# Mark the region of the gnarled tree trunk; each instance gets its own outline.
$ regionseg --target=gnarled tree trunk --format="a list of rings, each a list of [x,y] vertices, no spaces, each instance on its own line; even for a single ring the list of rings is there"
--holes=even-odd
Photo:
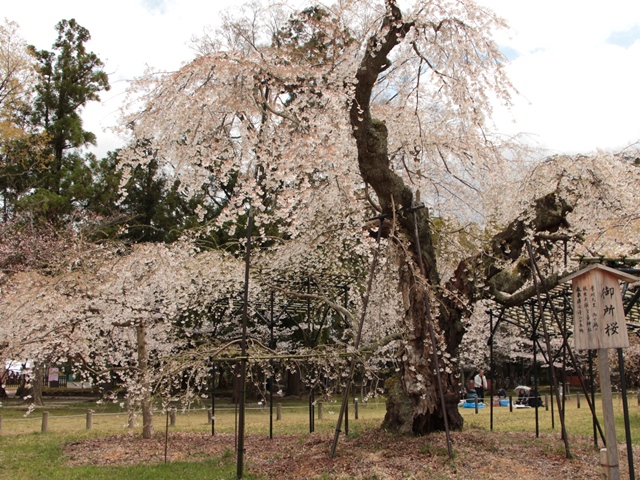
[[[572,208],[552,193],[538,200],[534,206],[535,215],[528,220],[515,220],[502,232],[494,237],[486,251],[461,262],[452,280],[440,290],[430,292],[430,287],[441,284],[427,209],[413,213],[413,192],[391,168],[388,147],[388,131],[384,122],[374,119],[371,112],[372,91],[379,75],[391,65],[387,56],[403,39],[414,25],[403,21],[401,13],[393,0],[388,0],[386,14],[379,32],[371,37],[357,73],[354,99],[350,112],[350,120],[358,151],[358,164],[363,179],[375,191],[382,213],[395,216],[399,236],[410,239],[399,280],[405,307],[403,322],[403,350],[398,354],[402,360],[399,375],[387,384],[388,402],[384,424],[386,428],[405,433],[423,434],[444,429],[444,418],[439,396],[435,367],[441,370],[446,413],[450,429],[462,429],[463,420],[457,408],[459,383],[440,355],[437,366],[433,365],[433,358],[429,327],[430,318],[436,337],[436,351],[455,357],[465,331],[462,320],[469,314],[469,306],[479,299],[492,297],[506,304],[515,303],[535,293],[531,290],[519,291],[531,274],[524,263],[509,273],[497,267],[499,261],[516,261],[521,257],[527,232],[553,232],[566,223],[565,216]],[[471,272],[483,278],[487,287],[479,289]],[[428,304],[437,305],[437,311],[427,313]],[[437,302],[427,302],[427,295],[437,296]]]
[[[437,272],[436,259],[429,222],[425,212],[417,212],[418,239],[414,238],[415,227],[413,215],[409,213],[413,205],[413,192],[391,168],[387,144],[388,132],[384,123],[373,118],[370,107],[372,91],[378,76],[390,65],[387,56],[414,25],[402,21],[401,13],[394,2],[388,2],[388,10],[381,29],[383,36],[374,35],[370,38],[365,55],[356,76],[357,80],[354,102],[350,112],[350,119],[358,150],[359,169],[364,181],[372,187],[376,193],[383,214],[393,214],[394,206],[399,229],[408,238],[412,239],[410,246],[411,258],[406,258],[400,281],[405,306],[402,360],[401,372],[395,381],[391,381],[387,411],[384,424],[387,428],[406,433],[422,434],[445,428],[432,356],[427,311],[428,306],[429,284],[437,285],[440,280]],[[442,382],[449,425],[453,429],[460,429],[464,423],[457,409],[457,383],[452,375],[443,375]],[[417,267],[421,261],[425,268],[425,279]],[[432,325],[438,336],[442,333],[438,325]],[[457,344],[448,346],[447,350],[457,349]]]

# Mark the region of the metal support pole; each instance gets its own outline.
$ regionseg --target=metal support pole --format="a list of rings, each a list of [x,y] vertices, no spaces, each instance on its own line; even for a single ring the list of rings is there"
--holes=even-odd
[[[313,389],[310,390],[309,399],[309,432],[312,433],[314,432],[314,416],[315,418],[314,407],[313,403],[314,401],[314,394]]]
[[[271,366],[272,370],[270,378],[269,399],[270,397],[269,404],[270,404],[269,411],[269,438],[273,440],[273,394],[275,379],[275,362],[271,361]],[[274,291],[271,291],[270,300],[270,320],[269,324],[270,332],[270,341],[269,345],[272,350],[276,349],[275,348],[274,329]]]
[[[345,436],[348,436],[349,430],[349,414],[348,395],[348,389],[347,392],[347,398],[345,406],[344,424],[345,426]]]
[[[596,405],[595,404],[595,382],[593,368],[593,351],[588,349],[588,357],[589,369],[591,397],[592,404]],[[592,415],[592,418],[594,446],[597,450],[598,446],[598,440],[596,424],[595,420]]]
[[[366,291],[363,300],[362,311],[354,345],[355,350],[358,350],[362,334],[362,331],[369,301],[369,296],[371,291],[373,279],[378,260],[380,241],[382,232],[383,222],[387,215],[379,215],[377,218],[379,222],[378,230],[376,240],[376,247],[370,268]],[[348,407],[348,397],[350,386],[354,371],[356,358],[354,354],[351,359],[349,372],[347,378],[339,416],[338,418],[331,451],[330,458],[334,458],[343,418]],[[345,427],[347,423],[347,419],[345,417]]]
[[[441,406],[442,415],[444,422],[449,458],[453,460],[453,452],[450,434],[449,425],[444,392],[440,371],[439,359],[437,354],[435,333],[433,326],[433,320],[431,316],[431,305],[428,290],[425,296],[425,311],[432,349],[432,353],[433,369],[435,370]],[[413,215],[414,225],[414,232],[418,261],[421,273],[427,280],[426,270],[423,263],[417,219],[417,210],[423,208],[425,205],[413,205],[411,210]]]
[[[631,435],[629,412],[624,365],[624,357],[622,348],[617,349],[618,356],[620,376],[621,390],[622,398],[626,440],[627,448],[627,453],[629,469],[629,474],[630,480],[635,480],[634,462],[633,455],[633,447]]]
[[[491,311],[489,312],[490,326],[490,335],[489,339],[490,359],[491,382],[490,391],[490,431],[493,431],[494,415],[494,404],[493,406],[494,388],[495,375],[494,372],[495,368],[494,359],[494,352],[493,345],[494,341],[493,336],[493,312]]]
[[[542,279],[543,278],[538,269],[537,264],[534,258],[531,245],[527,240],[527,248],[531,264],[537,300],[539,306],[541,323],[542,322],[544,338],[548,354],[549,362],[554,388],[556,391],[556,400],[560,407],[560,399],[557,392],[557,378],[554,365],[549,335],[542,313],[542,303],[539,283],[538,278]],[[568,437],[566,431],[564,412],[559,411],[559,415],[560,419],[562,436],[565,446],[566,458],[572,458],[568,441]],[[556,315],[555,309],[552,304],[552,311],[555,317]],[[549,298],[548,290],[546,293],[548,298]],[[566,342],[566,335],[565,338],[565,344]]]
[[[554,404],[554,388],[552,384],[551,389],[551,399],[550,403],[551,411],[551,421],[552,429],[555,429],[555,423]]]
[[[537,345],[538,341],[536,320],[533,313],[534,309],[534,305],[532,303],[532,312],[533,332],[532,336],[533,346],[533,366],[532,364],[533,372],[533,389],[535,394],[537,395],[538,388],[537,383],[537,372],[536,368],[537,362]],[[536,438],[539,438],[539,413],[536,399],[534,399],[535,405],[535,424]],[[539,305],[540,312],[539,312],[541,320],[542,318],[542,312]]]
[[[215,376],[216,370],[215,363],[212,363],[211,374],[211,397],[212,395],[211,402],[211,436],[215,436]]]
[[[237,458],[237,478],[241,479],[243,475],[244,447],[245,411],[246,379],[247,355],[247,339],[248,305],[249,275],[250,266],[251,246],[251,241],[253,222],[253,214],[250,207],[248,214],[248,220],[247,237],[245,261],[245,274],[244,283],[242,332],[241,351],[242,359],[240,363],[240,373],[241,389],[239,401],[238,443]]]

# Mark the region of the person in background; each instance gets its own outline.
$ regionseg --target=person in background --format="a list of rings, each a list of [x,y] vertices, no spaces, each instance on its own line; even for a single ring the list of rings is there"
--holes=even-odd
[[[521,405],[526,405],[528,404],[528,400],[529,398],[527,393],[525,389],[520,389],[518,393],[518,398],[516,402],[516,404]]]
[[[480,402],[484,402],[484,391],[487,387],[487,381],[482,368],[474,378],[474,386]]]

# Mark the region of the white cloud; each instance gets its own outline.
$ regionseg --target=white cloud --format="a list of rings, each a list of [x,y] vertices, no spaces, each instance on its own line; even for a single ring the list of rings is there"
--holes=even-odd
[[[633,39],[640,36],[640,1],[631,0],[479,0],[509,22],[513,29],[497,34],[500,44],[513,60],[507,68],[515,85],[521,93],[512,112],[496,109],[496,123],[506,133],[528,132],[539,145],[552,151],[585,152],[598,148],[617,149],[640,139],[640,124],[634,117],[640,109],[640,88],[636,86],[640,67],[640,41]],[[143,72],[146,64],[164,70],[175,69],[194,55],[187,45],[191,37],[202,33],[205,26],[217,24],[221,9],[242,5],[241,0],[218,0],[206,2],[195,0],[114,0],[107,5],[81,0],[24,0],[20,2],[4,2],[2,15],[21,24],[22,37],[40,49],[49,49],[56,36],[54,26],[62,18],[74,18],[91,32],[92,39],[88,46],[105,62],[113,90],[102,94],[103,103],[89,105],[84,112],[85,127],[98,135],[98,155],[121,146],[121,141],[103,129],[113,124],[126,82]]]
[[[553,152],[588,152],[599,148],[617,150],[640,139],[640,125],[634,117],[640,106],[640,90],[634,85],[640,71],[640,42],[629,42],[629,37],[640,25],[640,2],[619,0],[605,3],[593,1],[523,1],[483,0],[511,22],[512,32],[497,36],[501,45],[512,60],[507,70],[520,95],[511,113],[499,108],[496,112],[496,121],[500,129],[511,134],[530,133],[532,142]],[[628,49],[610,42],[617,32],[627,33]]]

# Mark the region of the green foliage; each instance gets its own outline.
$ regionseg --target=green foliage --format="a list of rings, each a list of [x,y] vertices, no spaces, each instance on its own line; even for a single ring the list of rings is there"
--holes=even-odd
[[[35,88],[35,99],[32,106],[31,121],[50,135],[50,149],[54,159],[45,177],[44,187],[58,194],[63,194],[63,177],[69,168],[64,162],[65,153],[70,149],[95,143],[95,135],[83,129],[83,124],[80,114],[81,109],[90,101],[99,100],[98,92],[110,89],[107,74],[102,70],[103,64],[94,52],[87,52],[85,45],[90,39],[89,31],[72,19],[60,21],[56,26],[58,37],[53,46],[52,51],[38,50],[31,45],[27,48],[36,61],[38,82]]]
[[[319,6],[311,6],[291,16],[287,24],[274,35],[273,42],[276,47],[288,50],[292,57],[307,62],[315,64],[320,63],[330,63],[339,59],[344,52],[354,41],[346,28],[341,25],[338,19],[332,16],[330,12]]]

